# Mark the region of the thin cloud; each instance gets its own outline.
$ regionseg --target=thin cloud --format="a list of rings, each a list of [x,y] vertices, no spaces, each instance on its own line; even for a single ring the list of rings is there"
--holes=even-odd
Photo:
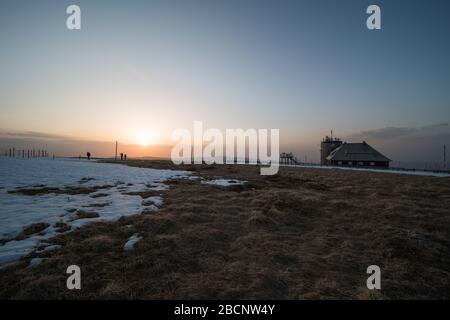
[[[396,138],[408,135],[418,131],[414,128],[394,127],[386,127],[384,128],[377,129],[365,131],[358,133],[351,134],[348,138],[358,140],[384,140]]]
[[[413,135],[417,135],[419,136],[424,134],[433,136],[435,134],[435,130],[443,128],[446,128],[450,125],[447,123],[440,123],[426,126],[418,127],[388,127],[370,130],[352,134],[347,137],[348,139],[355,140],[387,140]]]
[[[450,125],[447,123],[437,123],[439,124],[434,124],[426,126],[421,127],[422,130],[433,129],[447,127]]]
[[[40,132],[26,131],[0,130],[0,154],[7,154],[10,148],[14,148],[17,150],[25,150],[36,149],[47,150],[50,154],[54,154],[58,156],[73,156],[84,155],[88,150],[93,156],[100,157],[110,157],[114,156],[115,150],[115,141],[108,141],[86,140],[79,139],[62,135]],[[171,146],[166,146],[162,145],[143,147],[139,145],[122,143],[119,142],[119,153],[122,152],[126,153],[130,156],[143,156],[152,155],[158,157],[170,157]]]
[[[72,140],[74,139],[66,136],[48,133],[39,132],[31,131],[0,131],[0,137],[5,138],[17,138],[32,139],[53,140]]]

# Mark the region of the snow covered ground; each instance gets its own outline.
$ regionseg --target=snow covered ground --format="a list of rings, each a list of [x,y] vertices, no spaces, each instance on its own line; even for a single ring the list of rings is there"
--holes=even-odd
[[[37,246],[57,233],[55,223],[64,223],[71,227],[71,231],[87,223],[98,221],[114,221],[123,216],[141,213],[148,213],[155,210],[162,205],[162,199],[158,197],[151,197],[143,201],[140,196],[128,195],[124,193],[154,190],[163,190],[169,188],[164,182],[170,179],[189,176],[190,172],[180,171],[137,168],[116,164],[97,163],[92,161],[73,159],[15,159],[0,157],[0,240],[8,240],[5,244],[0,243],[0,264],[15,261],[28,254]],[[106,186],[93,192],[84,194],[48,193],[37,195],[27,195],[20,193],[8,193],[21,188],[37,189],[49,187],[61,189],[68,188],[91,188],[100,186]],[[47,228],[22,240],[18,239],[14,240],[26,227],[37,223],[45,223],[50,224]],[[76,214],[83,212],[97,213],[99,217],[89,218],[80,218]]]
[[[227,186],[242,185],[246,183],[246,181],[235,180],[231,179],[215,179],[213,180],[202,180],[201,182],[202,184],[206,184],[222,186],[227,187]]]
[[[443,177],[450,177],[450,174],[446,173],[429,171],[415,170],[416,171],[389,169],[382,169],[360,168],[350,167],[332,166],[310,165],[301,165],[303,164],[296,165],[292,165],[280,164],[280,166],[291,167],[308,168],[331,169],[349,170],[358,171],[364,171],[384,173],[388,173],[408,175],[426,176]]]

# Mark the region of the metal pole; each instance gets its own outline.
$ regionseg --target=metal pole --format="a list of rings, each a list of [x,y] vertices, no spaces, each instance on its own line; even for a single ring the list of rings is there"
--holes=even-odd
[[[443,150],[443,155],[444,169],[446,169],[446,146],[444,143]]]

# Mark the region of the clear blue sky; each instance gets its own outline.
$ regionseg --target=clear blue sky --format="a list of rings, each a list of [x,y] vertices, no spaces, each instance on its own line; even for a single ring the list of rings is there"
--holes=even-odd
[[[228,128],[280,128],[283,148],[318,158],[318,142],[332,127],[339,136],[356,139],[365,138],[393,159],[438,161],[442,143],[449,142],[450,97],[450,1],[421,1],[401,0],[379,1],[354,0],[266,1],[238,0],[122,1],[3,1],[0,13],[0,128],[6,130],[31,131],[98,140],[121,140],[134,144],[140,133],[150,127],[156,143],[166,143],[171,131],[178,127],[191,128],[193,120],[202,120],[207,127]],[[70,31],[65,28],[66,8],[70,4],[80,5],[82,12],[82,31]],[[371,4],[380,5],[382,12],[382,31],[371,31],[366,28],[366,7]]]

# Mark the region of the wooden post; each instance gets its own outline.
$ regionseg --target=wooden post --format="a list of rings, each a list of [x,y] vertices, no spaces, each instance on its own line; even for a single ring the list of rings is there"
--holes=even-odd
[[[115,148],[115,161],[117,161],[117,155],[118,145],[118,141],[116,141]]]

